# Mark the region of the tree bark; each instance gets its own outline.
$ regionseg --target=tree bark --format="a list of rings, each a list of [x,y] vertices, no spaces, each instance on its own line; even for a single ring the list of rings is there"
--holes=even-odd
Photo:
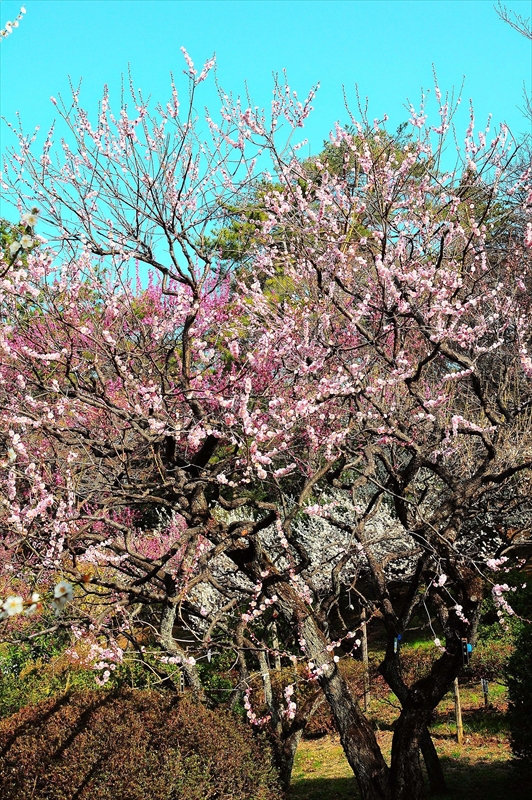
[[[447,790],[443,770],[426,723],[423,727],[419,741],[419,745],[425,764],[432,794],[442,793]],[[393,659],[388,658],[381,665],[380,670],[392,690],[401,702],[403,709],[407,708],[410,702],[410,691],[402,679],[398,667],[398,659],[394,653]],[[427,721],[432,708],[428,707],[424,709],[419,709],[415,712],[419,715],[425,714]],[[419,759],[419,754],[415,754],[415,758]]]
[[[359,787],[362,800],[393,800],[390,782],[390,771],[379,748],[374,731],[338,668],[327,648],[328,641],[323,634],[313,613],[306,603],[300,598],[292,587],[283,584],[276,586],[279,607],[287,621],[297,620],[307,658],[322,669],[318,680],[332,712],[346,757],[353,771]]]
[[[426,721],[419,709],[411,708],[402,711],[395,727],[392,744],[391,780],[393,800],[422,800],[425,796],[425,791],[420,759],[420,746],[423,735],[426,730]]]
[[[346,757],[355,775],[363,800],[393,800],[390,781],[390,771],[384,760],[371,725],[363,714],[344,679],[335,666],[332,675],[320,678],[321,685],[334,717],[336,725]]]
[[[285,791],[289,790],[294,762],[296,752],[303,734],[304,726],[303,726],[286,736],[278,736],[274,734],[270,734],[270,739],[273,749],[275,761],[279,775],[280,782]]]
[[[362,658],[364,667],[363,678],[363,692],[364,712],[369,711],[370,695],[369,672],[368,639],[367,641],[367,618],[366,609],[362,607],[361,616],[362,640]]]
[[[265,651],[258,651],[257,655],[261,671],[265,701],[271,715],[271,723],[268,733],[272,745],[281,783],[285,790],[289,789],[295,756],[299,744],[309,719],[324,700],[322,692],[318,690],[297,712],[291,724],[283,720],[276,702],[271,682],[271,678]]]
[[[430,733],[427,727],[425,727],[420,740],[420,747],[426,768],[430,786],[431,794],[442,794],[448,791],[444,775],[439,758]]]
[[[308,657],[324,670],[318,680],[331,709],[346,757],[355,775],[363,800],[388,800],[392,798],[389,780],[389,770],[381,752],[374,732],[347,683],[330,657],[326,648],[327,643],[312,616],[307,613],[302,626]]]
[[[173,655],[177,656],[181,659],[181,663],[180,667],[185,677],[187,683],[201,702],[206,702],[205,694],[195,665],[186,663],[186,654],[173,637],[173,627],[175,622],[176,612],[176,606],[169,603],[165,605],[162,613],[160,627],[160,636],[161,642],[166,650]]]

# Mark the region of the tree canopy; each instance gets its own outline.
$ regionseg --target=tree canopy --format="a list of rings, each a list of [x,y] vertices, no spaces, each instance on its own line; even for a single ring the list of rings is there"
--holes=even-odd
[[[153,112],[132,89],[137,116],[131,119],[125,104],[114,117],[105,93],[94,125],[74,94],[73,107],[63,113],[72,140],[63,140],[63,161],[52,162],[53,131],[38,156],[22,133],[7,179],[25,212],[24,225],[2,255],[0,400],[2,557],[9,570],[3,616],[11,624],[22,610],[36,610],[35,589],[55,591],[57,613],[75,593],[71,627],[105,677],[123,654],[121,635],[140,648],[139,629],[150,629],[160,646],[159,664],[180,663],[191,686],[203,696],[195,661],[216,645],[238,652],[242,681],[258,651],[303,667],[307,680],[317,682],[325,693],[364,800],[418,798],[423,792],[419,754],[431,714],[462,666],[464,642],[474,644],[482,599],[492,588],[501,616],[512,611],[496,572],[527,557],[530,543],[532,442],[532,333],[529,325],[532,239],[530,171],[512,173],[518,150],[503,125],[491,141],[470,122],[462,159],[453,171],[443,169],[442,154],[450,127],[450,106],[437,87],[439,126],[429,126],[424,109],[411,111],[412,136],[389,134],[385,121],[336,128],[320,157],[301,162],[297,151],[277,142],[280,119],[297,131],[310,111],[311,96],[301,103],[278,85],[271,117],[222,96],[221,121],[206,118],[210,137],[202,138],[193,107],[197,88],[213,64],[209,61],[200,75],[190,72],[189,107],[181,117],[175,85],[169,103]],[[380,670],[401,703],[388,768],[368,718],[343,678],[339,662],[356,654],[362,618],[382,624],[388,645]],[[402,677],[400,642],[415,615],[425,616],[439,653],[429,672],[409,685]],[[35,245],[33,206],[61,244],[60,253]],[[268,153],[277,176],[257,175],[256,153]],[[277,720],[294,721],[290,688]],[[283,639],[274,647],[269,631],[277,618]],[[176,635],[177,624],[187,630],[192,643],[185,648]],[[342,599],[348,591],[357,599],[347,615]],[[254,206],[240,203],[254,188]],[[248,717],[258,721],[247,695]],[[152,269],[147,282],[138,265]]]

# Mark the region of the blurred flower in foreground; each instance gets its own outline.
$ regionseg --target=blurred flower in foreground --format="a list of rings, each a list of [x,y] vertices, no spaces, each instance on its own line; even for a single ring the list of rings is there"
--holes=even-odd
[[[52,602],[52,606],[56,614],[59,614],[67,604],[69,602],[73,599],[73,587],[68,581],[61,581],[55,586],[54,593],[54,599]]]
[[[32,209],[31,211],[23,214],[21,218],[22,223],[28,226],[33,227],[37,224],[38,220],[38,213],[39,213],[37,209]]]
[[[7,616],[13,616],[22,613],[23,609],[23,598],[19,596],[8,596],[3,605],[3,608]]]

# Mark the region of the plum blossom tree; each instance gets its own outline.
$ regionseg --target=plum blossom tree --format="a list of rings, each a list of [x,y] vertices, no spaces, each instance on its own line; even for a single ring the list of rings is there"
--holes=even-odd
[[[109,639],[94,652],[101,667],[122,656],[115,635],[133,636],[140,607],[167,660],[182,664],[190,685],[203,694],[194,661],[217,641],[236,649],[243,680],[251,658],[272,657],[301,665],[325,693],[364,800],[417,798],[423,795],[419,748],[430,754],[429,718],[462,665],[463,641],[474,643],[482,599],[492,585],[503,617],[505,587],[492,574],[526,553],[530,543],[532,442],[530,424],[532,374],[530,308],[532,224],[529,171],[506,185],[515,151],[507,130],[475,132],[472,118],[457,168],[445,171],[442,160],[451,109],[436,85],[440,124],[429,127],[425,108],[411,110],[412,137],[399,146],[383,122],[353,119],[352,131],[336,126],[329,145],[345,168],[332,170],[326,158],[302,165],[293,146],[277,144],[283,118],[291,136],[309,114],[312,94],[302,103],[283,87],[275,86],[271,118],[221,93],[221,122],[207,114],[205,139],[194,111],[195,90],[213,64],[198,73],[187,55],[190,95],[183,119],[174,85],[170,102],[153,115],[133,87],[134,120],[125,106],[113,117],[106,92],[94,128],[75,95],[71,113],[63,106],[70,139],[62,141],[63,161],[52,161],[53,132],[37,157],[30,139],[19,131],[20,149],[11,155],[11,184],[22,214],[34,205],[60,244],[60,254],[35,247],[23,262],[17,251],[3,254],[0,408],[3,556],[15,581],[27,581],[27,593],[59,574],[75,587],[92,625]],[[343,677],[341,661],[354,653],[362,613],[383,625],[388,645],[380,670],[401,703],[388,768],[368,718]],[[267,190],[246,259],[253,269],[229,269],[212,246],[213,233],[257,177],[256,155],[269,158],[276,172],[276,184]],[[440,651],[428,674],[409,685],[402,677],[400,642],[415,615],[423,614]],[[274,614],[281,623],[282,641],[275,647],[266,632]],[[284,692],[285,717],[296,720],[291,683]],[[195,644],[185,649],[176,634],[178,624],[192,632]],[[513,202],[519,209],[515,225],[500,225]],[[349,615],[341,599],[349,590],[357,600]],[[258,721],[248,693],[248,715]]]

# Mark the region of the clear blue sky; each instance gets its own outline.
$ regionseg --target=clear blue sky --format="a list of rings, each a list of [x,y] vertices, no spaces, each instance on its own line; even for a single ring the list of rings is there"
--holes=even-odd
[[[322,82],[305,134],[316,153],[336,120],[347,121],[343,107],[342,84],[356,109],[355,83],[363,97],[369,96],[371,118],[387,113],[393,126],[409,117],[403,106],[407,97],[417,104],[421,87],[432,87],[432,62],[437,68],[441,90],[459,88],[465,75],[462,126],[466,125],[467,100],[473,98],[479,125],[491,111],[495,122],[506,121],[515,133],[523,133],[529,126],[517,107],[522,105],[523,80],[531,88],[532,44],[498,19],[491,0],[363,0],[339,1],[194,0],[25,0],[27,14],[13,34],[0,43],[1,71],[1,113],[12,122],[18,110],[27,131],[39,124],[43,133],[55,117],[50,95],[68,96],[68,75],[76,83],[83,77],[82,104],[94,115],[104,82],[111,87],[111,102],[118,97],[120,78],[130,62],[135,84],[159,102],[168,100],[171,69],[185,91],[181,46],[185,46],[198,66],[216,51],[219,80],[224,89],[240,94],[246,80],[255,104],[269,106],[273,72],[287,68],[290,84],[303,96],[316,81]],[[22,0],[1,0],[1,25],[18,14]],[[508,0],[507,6],[527,18],[532,13],[532,0]],[[217,109],[212,78],[207,81],[199,100]],[[3,148],[10,143],[10,136],[2,123]]]

